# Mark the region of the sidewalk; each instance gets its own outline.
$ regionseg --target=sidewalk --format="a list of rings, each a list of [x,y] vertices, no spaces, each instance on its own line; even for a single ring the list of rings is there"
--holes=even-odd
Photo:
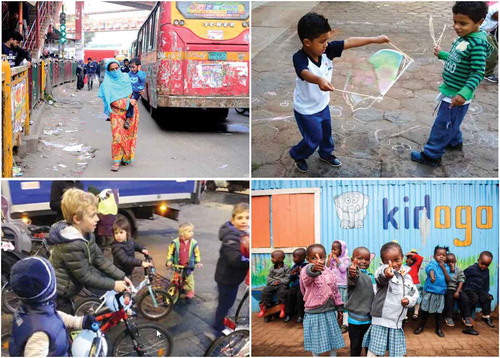
[[[462,333],[463,325],[455,319],[455,327],[448,327],[443,323],[443,330],[446,336],[445,338],[439,338],[434,332],[434,322],[433,317],[430,318],[423,333],[419,335],[413,334],[418,322],[411,320],[404,326],[407,346],[407,356],[462,356],[466,357],[477,356],[490,356],[495,357],[499,356],[498,333],[498,317],[493,318],[496,328],[491,328],[481,321],[478,313],[474,326],[481,334],[477,336],[466,335]],[[312,353],[303,351],[303,334],[302,325],[294,322],[285,323],[281,320],[276,320],[266,323],[254,313],[252,317],[252,356],[311,356]],[[350,356],[349,339],[347,332],[343,336],[347,346],[337,352],[337,356]],[[322,356],[328,356],[327,352]]]
[[[433,168],[410,161],[410,150],[421,150],[426,141],[435,118],[433,114],[444,64],[433,55],[433,43],[429,31],[429,16],[433,17],[435,31],[438,37],[445,23],[447,27],[441,43],[443,50],[449,50],[456,35],[452,28],[452,2],[267,2],[255,8],[252,14],[252,166],[253,177],[475,177],[498,177],[498,85],[485,81],[480,84],[462,125],[464,140],[464,152],[449,152],[444,154],[442,167]],[[334,30],[340,30],[332,39],[345,39],[349,37],[387,35],[396,46],[412,58],[414,62],[379,103],[366,110],[352,111],[339,92],[332,92],[330,104],[335,153],[344,164],[337,169],[321,163],[315,153],[308,161],[310,172],[302,174],[296,170],[287,151],[301,139],[293,114],[293,94],[296,76],[292,63],[292,56],[301,46],[296,31],[297,21],[310,10],[325,15]],[[340,89],[344,87],[350,64],[361,58],[366,58],[381,49],[381,44],[345,50],[341,57],[334,59],[333,86]]]

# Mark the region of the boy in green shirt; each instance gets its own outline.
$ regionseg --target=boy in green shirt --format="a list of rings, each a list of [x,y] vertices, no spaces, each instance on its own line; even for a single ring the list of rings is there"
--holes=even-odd
[[[444,82],[439,88],[440,93],[437,99],[440,103],[438,112],[427,143],[421,152],[415,151],[411,152],[411,160],[433,166],[440,166],[442,156],[446,150],[462,150],[462,134],[460,128],[476,89],[484,76],[486,59],[491,51],[491,47],[488,42],[486,33],[479,29],[488,11],[488,5],[484,2],[469,1],[471,2],[459,1],[453,7],[453,28],[459,37],[453,42],[450,52],[443,51],[438,47],[434,48],[434,53],[440,60],[446,60],[442,77]]]

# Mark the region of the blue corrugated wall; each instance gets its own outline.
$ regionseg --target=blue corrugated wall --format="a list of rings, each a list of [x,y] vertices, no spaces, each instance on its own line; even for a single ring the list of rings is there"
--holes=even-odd
[[[436,245],[446,245],[457,256],[458,262],[464,269],[475,262],[479,253],[484,250],[490,250],[495,257],[490,267],[490,292],[495,297],[494,306],[498,301],[498,245],[499,241],[498,220],[498,181],[472,180],[468,181],[458,180],[441,181],[437,180],[409,181],[403,180],[252,180],[252,191],[264,190],[302,188],[320,188],[320,221],[321,243],[329,250],[333,241],[340,239],[347,242],[350,254],[356,246],[367,246],[376,256],[370,267],[373,271],[380,262],[379,253],[380,247],[386,242],[397,239],[405,252],[416,249],[428,263]],[[368,197],[368,202],[362,228],[341,228],[341,221],[338,217],[334,200],[335,196],[342,196],[343,202],[357,196],[358,200]],[[252,259],[252,278],[256,286],[261,286],[263,277],[270,265],[269,254],[253,254]],[[443,214],[450,213],[450,228],[437,228],[436,215],[441,214],[440,222],[444,223]],[[427,216],[430,218],[427,222],[428,232],[421,228]],[[425,273],[421,270],[421,279],[425,279]],[[462,217],[458,221],[457,208]],[[354,196],[348,192],[358,192]],[[429,213],[424,216],[424,208]],[[346,218],[355,218],[347,214]],[[289,256],[287,262],[292,263]]]

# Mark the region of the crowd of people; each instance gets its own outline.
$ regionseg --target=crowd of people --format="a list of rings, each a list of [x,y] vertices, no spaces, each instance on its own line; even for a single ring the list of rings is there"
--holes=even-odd
[[[429,315],[435,315],[435,335],[444,338],[443,322],[449,326],[454,326],[455,303],[459,306],[461,319],[465,327],[463,334],[478,335],[478,331],[474,330],[472,315],[477,306],[481,308],[483,321],[490,327],[494,327],[491,317],[491,304],[493,297],[489,292],[490,280],[488,267],[494,258],[490,251],[481,252],[476,263],[463,270],[457,266],[457,258],[447,247],[436,246],[431,260],[425,267],[426,279],[424,285],[420,284],[419,275],[423,259],[414,249],[404,255],[401,246],[395,242],[388,242],[380,248],[381,265],[372,273],[367,271],[374,256],[367,247],[356,247],[349,259],[346,243],[337,239],[332,245],[329,255],[321,244],[310,245],[307,249],[299,248],[293,252],[293,268],[284,263],[285,253],[278,249],[271,254],[272,267],[269,272],[267,283],[263,290],[258,317],[265,316],[270,307],[276,304],[280,304],[280,316],[286,322],[297,312],[297,322],[303,322],[304,338],[304,350],[309,351],[315,356],[325,352],[335,355],[336,350],[346,346],[342,334],[348,332],[350,343],[351,356],[360,356],[364,346],[368,356],[384,356],[388,350],[390,356],[403,356],[406,352],[406,342],[403,324],[408,318],[407,309],[413,309],[413,319],[419,320],[415,335],[423,332]],[[403,261],[406,255],[406,266]]]
[[[39,257],[30,257],[20,260],[11,268],[10,285],[22,302],[14,316],[9,348],[11,356],[67,356],[70,350],[69,329],[90,329],[96,318],[91,314],[80,317],[73,316],[73,301],[83,288],[122,292],[127,291],[131,285],[130,276],[135,267],[150,267],[151,262],[135,258],[135,251],[149,256],[149,251],[133,239],[128,221],[116,217],[112,225],[114,242],[111,246],[113,262],[107,259],[96,242],[94,233],[99,219],[98,213],[102,192],[98,195],[80,190],[79,183],[70,182],[53,186],[51,203],[57,211],[61,211],[63,218],[51,227],[48,241],[53,249],[49,260]],[[239,286],[248,273],[249,266],[247,233],[249,216],[248,203],[241,203],[234,206],[231,219],[222,225],[219,235],[221,245],[215,275],[219,293],[218,304],[213,323],[213,328],[219,332],[224,328],[223,320],[234,303]],[[202,267],[200,247],[194,237],[194,224],[184,223],[179,226],[179,236],[170,243],[166,255],[165,266],[182,265],[188,268],[187,275],[183,288],[186,299],[194,299],[194,269]],[[55,198],[62,191],[62,198]]]

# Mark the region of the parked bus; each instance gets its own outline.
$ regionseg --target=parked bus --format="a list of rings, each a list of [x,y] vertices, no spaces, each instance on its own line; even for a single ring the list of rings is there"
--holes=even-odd
[[[250,11],[249,2],[215,2],[209,1],[189,2],[164,1],[158,2],[139,31],[136,41],[132,45],[131,53],[141,60],[143,70],[148,74],[144,97],[153,113],[155,109],[163,107],[195,107],[206,108],[217,120],[226,118],[229,108],[234,107],[249,108],[249,80],[250,76],[249,59],[249,15]]]

